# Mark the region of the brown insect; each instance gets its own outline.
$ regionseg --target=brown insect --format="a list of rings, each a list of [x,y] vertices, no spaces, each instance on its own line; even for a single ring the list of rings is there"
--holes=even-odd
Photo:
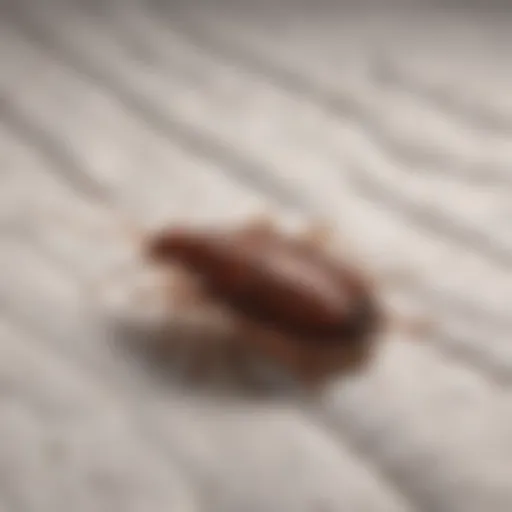
[[[301,236],[284,235],[269,220],[254,221],[242,228],[218,231],[176,227],[167,229],[153,235],[146,242],[145,250],[151,261],[165,265],[179,265],[196,281],[195,300],[213,301],[224,306],[236,322],[238,349],[249,345],[288,368],[294,375],[307,384],[320,384],[338,372],[360,368],[370,357],[376,336],[383,324],[384,316],[372,283],[362,272],[341,258],[335,258],[327,249],[328,233],[321,228],[312,228]]]

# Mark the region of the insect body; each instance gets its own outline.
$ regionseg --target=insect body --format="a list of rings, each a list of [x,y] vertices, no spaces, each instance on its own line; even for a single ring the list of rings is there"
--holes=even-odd
[[[147,250],[152,260],[160,263],[179,264],[199,280],[205,297],[223,304],[239,321],[245,332],[239,337],[250,341],[283,362],[305,380],[318,381],[347,365],[347,361],[363,360],[381,322],[380,308],[373,293],[373,289],[360,273],[343,261],[339,261],[328,254],[317,239],[282,235],[269,224],[252,224],[245,228],[228,232],[206,232],[190,229],[169,229],[154,236],[148,243]]]

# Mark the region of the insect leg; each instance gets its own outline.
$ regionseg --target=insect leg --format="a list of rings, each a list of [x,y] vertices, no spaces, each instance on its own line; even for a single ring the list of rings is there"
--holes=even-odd
[[[99,226],[97,221],[88,222],[75,216],[71,216],[65,212],[59,212],[57,209],[45,206],[31,206],[26,214],[27,218],[44,221],[46,220],[53,224],[64,226],[80,233],[89,234],[95,238],[99,236],[112,236],[117,234],[121,234],[128,240],[138,243],[142,242],[146,238],[145,230],[136,222],[125,218],[121,218],[120,212],[115,211],[113,208],[103,210],[104,221]],[[112,220],[115,220],[114,229],[110,231],[110,226],[112,226]]]
[[[168,300],[177,311],[183,311],[190,308],[194,308],[203,306],[207,304],[209,299],[200,282],[185,271],[174,267],[168,274],[165,284],[166,288],[166,295]]]
[[[403,315],[396,313],[388,313],[385,319],[387,329],[394,330],[417,337],[422,338],[432,333],[434,329],[433,321],[430,318],[417,315]]]
[[[264,213],[253,216],[239,231],[244,237],[249,237],[261,235],[265,235],[272,234],[276,232],[276,224],[273,218],[270,214]]]
[[[305,230],[302,235],[302,239],[309,245],[316,247],[324,247],[331,241],[333,237],[333,233],[331,227],[325,224],[319,223],[314,223]]]

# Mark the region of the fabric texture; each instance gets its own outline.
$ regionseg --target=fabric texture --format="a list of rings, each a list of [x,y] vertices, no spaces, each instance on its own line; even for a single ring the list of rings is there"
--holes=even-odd
[[[496,3],[460,7],[454,2],[253,2],[245,1],[139,2],[133,1],[81,2],[49,0],[0,3],[0,238],[0,511],[25,512],[175,511],[234,512],[509,512],[512,508],[511,330],[512,326],[512,179],[511,14]],[[393,333],[382,343],[377,360],[362,375],[337,382],[316,400],[253,400],[236,395],[207,396],[154,377],[135,355],[111,343],[103,328],[101,309],[87,297],[93,284],[133,252],[120,225],[133,223],[149,226],[174,221],[237,222],[267,209],[285,220],[327,219],[340,234],[345,250],[354,250],[373,269],[402,269],[411,276],[388,296],[400,310],[427,315],[434,329],[421,341],[405,333]]]

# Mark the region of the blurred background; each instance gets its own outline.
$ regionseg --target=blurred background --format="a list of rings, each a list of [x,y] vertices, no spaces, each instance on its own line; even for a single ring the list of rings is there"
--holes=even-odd
[[[512,348],[512,66],[512,3],[505,1],[432,1],[239,0],[141,1],[4,0],[0,8],[0,512],[84,511],[333,512],[509,512],[512,508]],[[102,310],[86,293],[99,278],[107,276],[137,252],[121,226],[132,223],[149,227],[175,221],[239,222],[264,210],[286,220],[326,219],[372,269],[404,269],[411,277],[389,296],[405,310],[420,311],[434,321],[428,339],[416,340],[402,333],[391,333],[368,372],[336,383],[314,401],[290,398],[252,400],[233,394],[207,396],[155,377],[138,359],[113,348],[102,322]]]

